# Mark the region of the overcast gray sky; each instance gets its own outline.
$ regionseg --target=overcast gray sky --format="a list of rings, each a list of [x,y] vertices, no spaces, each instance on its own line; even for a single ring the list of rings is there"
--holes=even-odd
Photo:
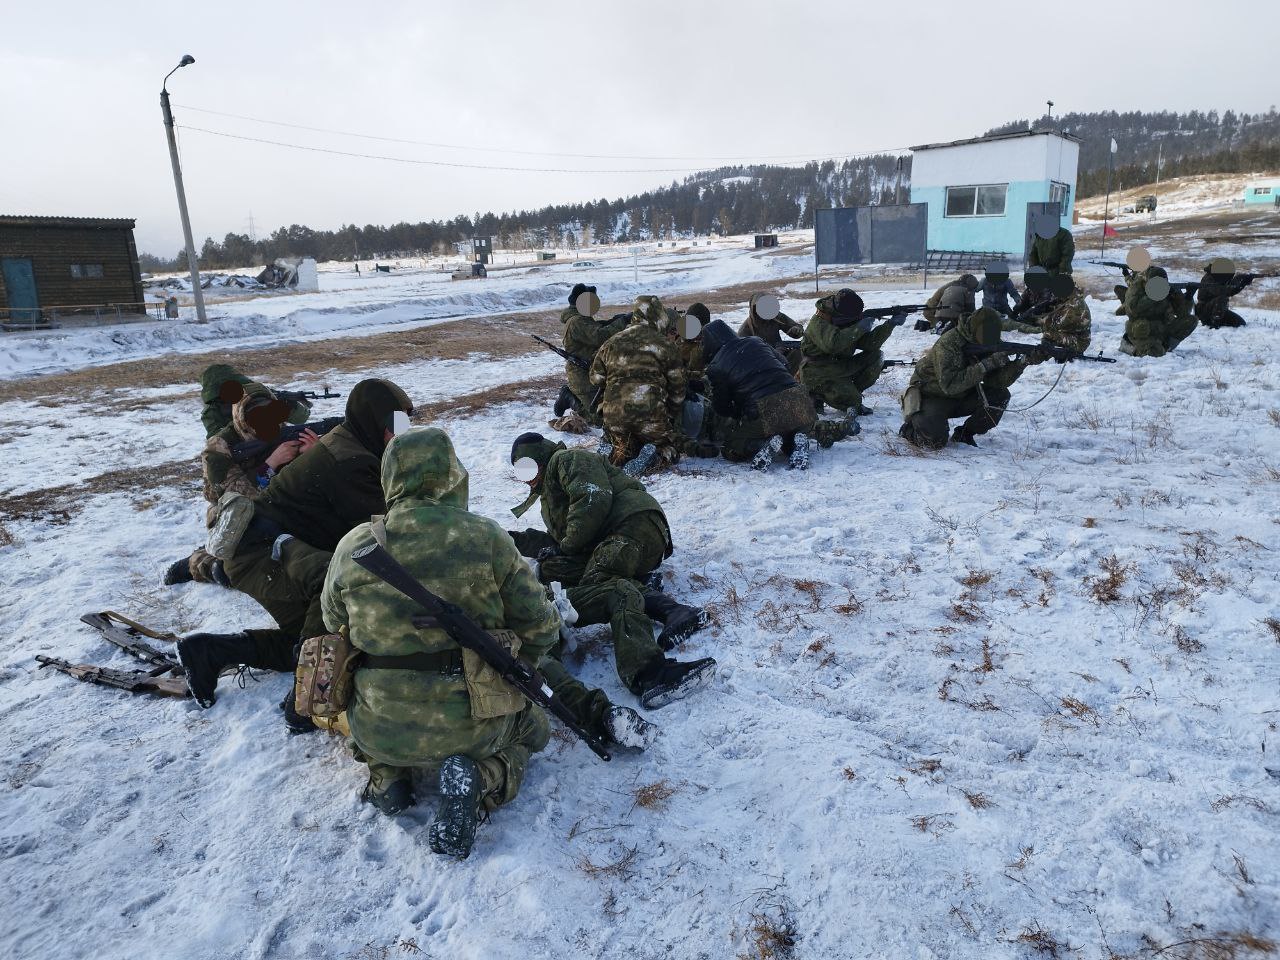
[[[360,153],[501,166],[615,170],[719,166],[707,157],[831,156],[972,136],[1006,120],[1039,115],[1051,97],[1056,111],[1117,109],[1265,111],[1275,99],[1273,35],[1259,26],[1275,13],[1269,1],[1167,2],[1140,10],[1113,1],[1078,0],[1070,4],[715,0],[486,2],[118,3],[41,1],[6,5],[0,34],[0,213],[135,217],[139,249],[172,256],[182,241],[158,102],[161,79],[185,52],[198,60],[169,81],[179,124]],[[340,157],[187,132],[180,137],[195,239],[247,231],[251,211],[259,235],[294,222],[317,227],[419,220],[624,195],[685,176],[684,172],[562,173],[484,171]],[[394,138],[514,150],[695,159],[593,160],[454,150],[354,139],[194,112],[180,105]],[[1206,33],[1215,33],[1213,63],[1207,62]]]

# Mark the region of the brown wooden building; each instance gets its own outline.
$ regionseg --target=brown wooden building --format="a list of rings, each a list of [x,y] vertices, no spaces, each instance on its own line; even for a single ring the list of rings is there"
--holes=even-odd
[[[133,234],[135,220],[0,215],[0,322],[30,324],[49,320],[59,314],[109,312],[144,313],[142,281]]]

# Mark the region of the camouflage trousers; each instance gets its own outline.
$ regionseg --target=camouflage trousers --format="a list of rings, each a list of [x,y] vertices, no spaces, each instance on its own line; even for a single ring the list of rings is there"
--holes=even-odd
[[[619,678],[634,694],[636,675],[651,661],[663,655],[655,640],[652,621],[645,615],[641,582],[665,559],[665,535],[658,525],[642,515],[632,518],[597,544],[589,555],[563,555],[549,558],[540,564],[539,575],[543,583],[560,582],[578,615],[578,626],[609,623],[613,637],[615,664]]]
[[[1159,357],[1174,349],[1193,332],[1199,323],[1194,315],[1187,314],[1173,319],[1148,319],[1140,317],[1130,317],[1126,324],[1126,328],[1119,348],[1121,352],[1136,357],[1150,356]]]
[[[591,409],[590,403],[597,391],[589,382],[587,371],[583,370],[572,363],[566,363],[565,370],[567,383],[578,404],[578,413],[592,425],[598,427],[602,425],[601,417],[598,411]]]
[[[720,417],[717,424],[717,435],[721,441],[721,452],[725,459],[738,462],[750,459],[775,435],[783,436],[785,453],[791,447],[796,433],[814,434],[817,418],[812,401],[806,388],[798,384],[785,390],[766,396],[757,402],[758,417],[740,419]]]
[[[800,372],[800,379],[814,397],[840,411],[855,410],[862,405],[863,393],[876,383],[884,369],[884,355],[880,349],[860,351],[847,363],[842,363],[837,367],[811,361],[805,363]]]
[[[253,629],[246,631],[255,646],[255,662],[246,665],[266,669],[291,672],[296,666],[295,646],[303,639],[326,633],[320,606],[320,598],[331,555],[296,539],[285,544],[280,562],[271,559],[271,541],[242,543],[235,556],[223,566],[234,588],[256,600],[277,622],[278,630]]]
[[[403,757],[397,757],[397,763],[384,762],[362,747],[359,734],[353,731],[349,742],[354,758],[368,765],[371,791],[383,794],[394,781],[411,778],[415,769],[433,770],[448,756],[463,755],[475,761],[481,774],[483,808],[490,811],[513,801],[517,796],[531,757],[545,747],[550,737],[550,723],[541,708],[527,702],[519,712],[491,720],[471,720],[460,716],[454,724],[443,722],[432,740],[422,744],[422,754],[410,763]]]
[[[920,410],[907,418],[898,434],[918,446],[938,450],[947,445],[950,438],[949,419],[965,417],[962,429],[973,436],[984,434],[994,428],[1000,421],[1012,395],[1008,389],[991,385],[984,385],[987,404],[977,389],[955,398],[926,395],[922,397]]]
[[[613,465],[620,467],[635,457],[645,444],[651,443],[658,449],[654,470],[677,463],[681,455],[682,438],[669,416],[664,413],[645,420],[631,420],[623,422],[604,421],[604,439],[614,447],[609,459]]]

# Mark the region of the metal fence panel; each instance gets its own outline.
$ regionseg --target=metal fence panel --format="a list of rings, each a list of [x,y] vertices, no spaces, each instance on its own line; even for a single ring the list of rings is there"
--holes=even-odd
[[[893,263],[924,263],[926,254],[928,217],[928,206],[924,203],[913,204],[836,208],[815,211],[815,259],[818,266],[829,264]]]

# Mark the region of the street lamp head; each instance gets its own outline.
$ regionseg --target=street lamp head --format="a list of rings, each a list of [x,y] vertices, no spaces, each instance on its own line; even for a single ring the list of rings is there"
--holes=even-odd
[[[182,57],[178,65],[179,68],[195,63],[195,58],[189,54]]]

